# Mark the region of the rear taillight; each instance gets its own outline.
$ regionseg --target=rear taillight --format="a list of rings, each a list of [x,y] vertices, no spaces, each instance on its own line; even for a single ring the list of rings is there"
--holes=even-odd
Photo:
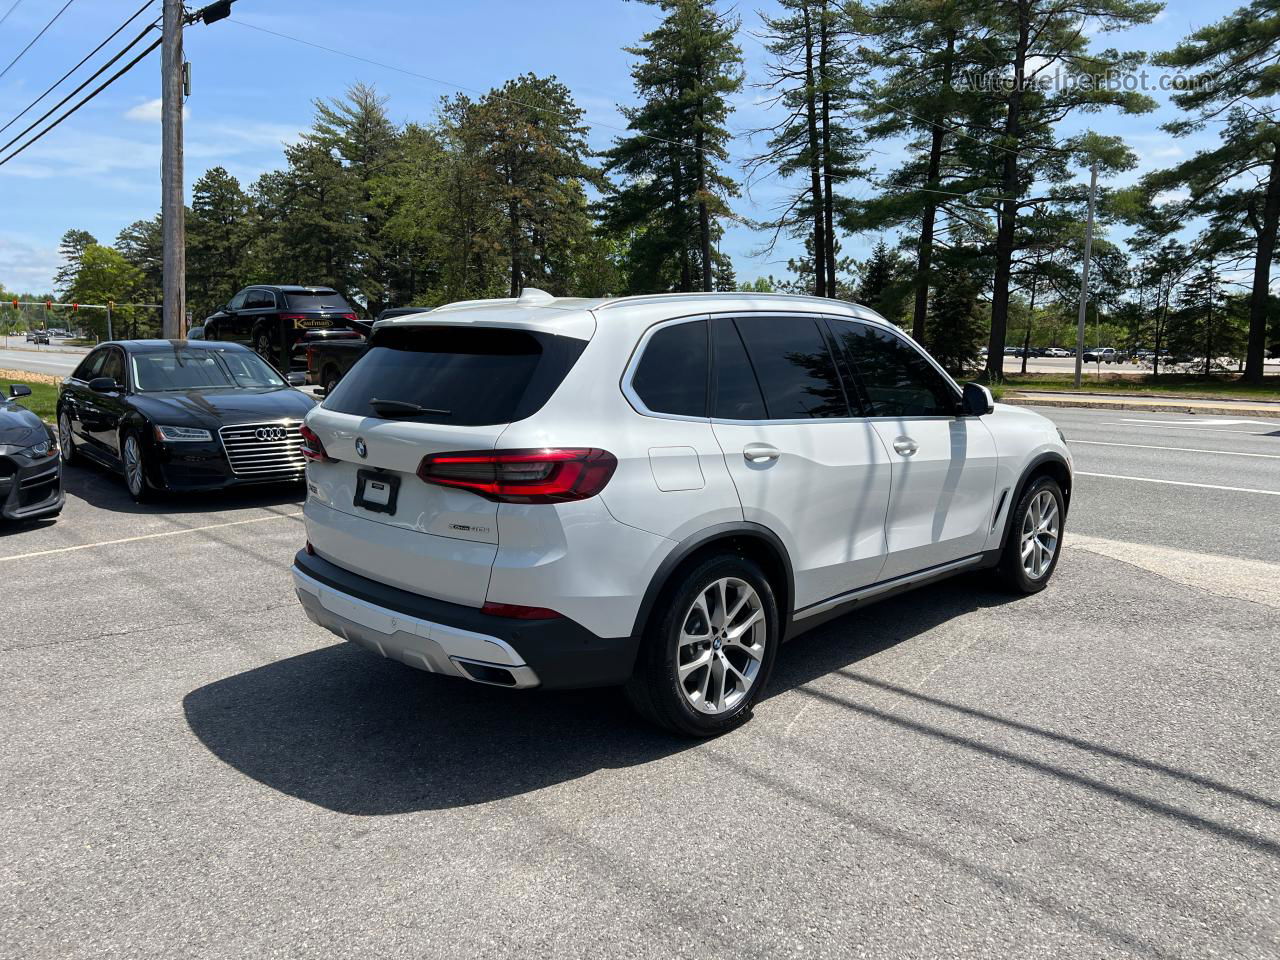
[[[318,435],[304,423],[300,428],[300,432],[303,442],[300,451],[305,460],[318,462],[332,462],[325,449]]]
[[[591,448],[545,448],[499,451],[473,451],[442,453],[424,457],[417,470],[418,476],[426,483],[465,489],[496,502],[523,503],[555,503],[586,499],[599,493],[608,482],[617,466],[616,458],[607,451]]]
[[[485,602],[481,612],[488,615],[515,619],[532,620],[559,619],[564,615],[548,608],[535,607],[513,604]]]
[[[308,346],[306,349],[306,365],[309,372],[314,372],[314,351],[312,346]]]

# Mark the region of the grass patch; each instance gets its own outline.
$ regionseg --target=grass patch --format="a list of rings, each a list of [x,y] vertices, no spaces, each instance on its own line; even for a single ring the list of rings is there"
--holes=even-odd
[[[1238,375],[1222,375],[1207,379],[1198,376],[1182,374],[1161,374],[1157,380],[1148,375],[1085,375],[1078,392],[1131,396],[1219,399],[1247,399],[1267,401],[1280,401],[1280,376],[1266,377],[1261,385],[1243,383]],[[1077,392],[1073,377],[1068,375],[1028,373],[1009,375],[993,389],[993,393],[1046,391],[1051,392]]]
[[[52,423],[56,417],[56,405],[58,393],[58,388],[54,384],[15,379],[6,379],[0,378],[0,389],[7,400],[9,393],[9,385],[14,384],[24,384],[30,387],[32,392],[30,396],[18,398],[17,402],[46,421]]]

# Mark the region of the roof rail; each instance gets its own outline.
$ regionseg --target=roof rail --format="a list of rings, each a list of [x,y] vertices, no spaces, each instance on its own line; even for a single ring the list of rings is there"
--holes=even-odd
[[[762,293],[750,291],[730,291],[726,292],[674,292],[623,296],[607,299],[593,309],[602,310],[648,301],[696,301],[702,299],[722,299],[731,298],[776,300],[781,302],[802,303],[825,306],[829,309],[833,307],[840,307],[866,310],[861,305],[845,301],[809,295],[774,293]]]

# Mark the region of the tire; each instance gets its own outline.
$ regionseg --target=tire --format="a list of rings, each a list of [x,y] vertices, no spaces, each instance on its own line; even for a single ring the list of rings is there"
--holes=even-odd
[[[256,352],[261,356],[268,359],[272,359],[272,347],[271,340],[268,334],[264,332],[260,332],[254,337],[255,348]]]
[[[58,437],[63,467],[75,466],[83,463],[83,457],[76,449],[69,417],[65,409],[58,415]]]
[[[1033,479],[1019,499],[1012,517],[997,574],[1003,585],[1013,592],[1023,594],[1037,593],[1046,587],[1054,572],[1060,556],[1064,526],[1064,499],[1058,483],[1049,476],[1040,476]],[[1033,543],[1029,556],[1024,557],[1024,545],[1027,541]],[[1032,534],[1033,529],[1042,529],[1040,534]]]
[[[125,474],[126,487],[135,502],[146,503],[155,499],[155,494],[148,484],[146,478],[146,464],[144,447],[138,434],[132,431],[124,435],[121,446],[121,459]]]
[[[337,385],[340,378],[338,374],[331,369],[325,371],[322,380],[325,396],[329,396]]]
[[[683,736],[702,738],[720,735],[746,722],[767,683],[780,641],[779,617],[774,592],[758,565],[733,553],[712,555],[679,572],[665,591],[646,628],[634,673],[624,689],[631,704],[646,720]],[[722,620],[727,610],[734,617],[727,626]],[[697,660],[705,663],[689,669]]]

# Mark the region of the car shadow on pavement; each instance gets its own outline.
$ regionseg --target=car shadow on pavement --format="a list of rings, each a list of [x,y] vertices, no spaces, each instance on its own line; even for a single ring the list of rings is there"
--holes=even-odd
[[[289,503],[301,504],[306,493],[302,483],[252,485],[212,491],[203,491],[161,495],[156,501],[140,504],[132,499],[121,476],[96,465],[78,465],[63,469],[63,486],[68,498],[77,498],[96,508],[113,512],[151,515],[160,514],[207,513],[211,510],[276,506]]]
[[[579,778],[599,769],[641,765],[693,747],[699,743],[650,728],[630,711],[619,689],[519,693],[431,675],[374,656],[350,644],[339,643],[210,683],[186,695],[183,708],[191,730],[216,756],[245,775],[284,793],[338,812],[360,815],[384,815],[483,803]],[[920,597],[890,600],[835,620],[782,650],[766,696],[774,696],[861,660],[970,610],[1010,601],[1011,597],[961,581],[936,586],[923,603]]]

